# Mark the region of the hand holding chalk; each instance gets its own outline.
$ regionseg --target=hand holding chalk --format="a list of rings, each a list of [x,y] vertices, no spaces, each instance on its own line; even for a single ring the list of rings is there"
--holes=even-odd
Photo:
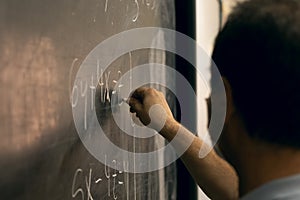
[[[131,113],[136,113],[136,115],[144,125],[156,130],[158,132],[164,127],[165,123],[169,123],[175,121],[175,120],[162,92],[160,92],[152,88],[141,87],[134,91],[129,99],[122,98],[129,104]]]

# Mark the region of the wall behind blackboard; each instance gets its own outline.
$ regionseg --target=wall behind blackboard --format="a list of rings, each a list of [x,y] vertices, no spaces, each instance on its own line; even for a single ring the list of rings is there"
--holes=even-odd
[[[156,26],[168,28],[174,28],[175,24],[174,2],[169,0],[27,0],[0,0],[0,89],[1,93],[0,104],[0,149],[0,168],[1,172],[0,189],[0,199],[133,199],[176,199],[176,168],[174,164],[158,171],[141,174],[126,173],[112,169],[96,160],[85,148],[77,135],[72,116],[72,109],[70,99],[73,84],[76,83],[75,75],[80,65],[91,50],[98,44],[110,36],[132,28],[148,26]],[[98,111],[99,123],[106,127],[107,134],[114,143],[125,149],[142,152],[156,149],[159,145],[156,138],[149,141],[137,141],[133,138],[122,134],[118,138],[120,131],[111,118],[106,99],[98,91],[95,102],[98,100]],[[108,80],[109,90],[113,85],[113,81],[132,67],[151,61],[159,63],[172,65],[173,57],[166,52],[150,49],[131,52],[124,55],[111,64],[105,73],[111,73]],[[172,105],[173,99],[166,90],[160,86],[155,86],[164,91]],[[108,158],[106,162],[114,162]]]

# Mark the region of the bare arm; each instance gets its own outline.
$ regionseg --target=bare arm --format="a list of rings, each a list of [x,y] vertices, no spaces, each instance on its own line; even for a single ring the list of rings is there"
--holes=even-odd
[[[180,129],[181,137],[185,138],[188,140],[192,140],[192,144],[190,146],[181,157],[182,160],[194,179],[204,192],[212,199],[238,199],[238,179],[234,170],[227,162],[217,155],[213,149],[205,158],[199,158],[199,151],[203,144],[205,145],[201,139],[195,136],[175,120],[165,99],[162,93],[150,88],[138,88],[132,95],[128,101],[131,112],[136,114],[143,124],[147,125],[151,123],[152,128],[160,127],[161,119],[156,121],[155,117],[150,118],[149,111],[153,105],[158,105],[164,110],[165,118],[164,116],[165,123],[161,130],[158,128],[159,133],[170,142],[174,138]],[[184,146],[184,140],[178,140],[177,144],[173,147],[177,150]],[[162,116],[160,112],[157,116]]]

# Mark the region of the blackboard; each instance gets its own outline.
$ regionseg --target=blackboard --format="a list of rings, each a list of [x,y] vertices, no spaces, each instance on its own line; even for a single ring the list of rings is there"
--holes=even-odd
[[[77,88],[77,94],[79,98],[84,97],[91,88],[91,84],[76,79],[76,74],[89,53],[99,44],[111,36],[130,29],[150,26],[175,29],[175,9],[173,0],[25,0],[0,0],[0,89],[1,93],[0,104],[0,169],[1,173],[0,186],[0,199],[52,199],[72,199],[76,200],[85,199],[139,199],[143,200],[152,199],[176,199],[176,165],[172,164],[161,169],[146,173],[134,173],[126,172],[129,162],[112,160],[108,156],[103,163],[98,161],[83,144],[78,135],[73,118],[72,109],[77,106],[74,97]],[[108,138],[116,145],[128,151],[136,152],[145,152],[152,151],[164,145],[164,140],[158,136],[138,139],[134,137],[123,133],[113,120],[112,113],[118,112],[119,100],[112,106],[114,87],[121,75],[138,65],[153,62],[170,65],[174,64],[174,56],[161,50],[149,49],[143,49],[126,53],[114,61],[108,68],[101,72],[102,76],[97,78],[102,82],[95,87],[95,106],[99,123],[103,128]],[[161,85],[152,85],[164,92],[171,106],[175,110],[174,98],[171,92]],[[108,167],[120,162],[125,170],[116,170]],[[163,73],[149,70],[149,75],[163,77]]]

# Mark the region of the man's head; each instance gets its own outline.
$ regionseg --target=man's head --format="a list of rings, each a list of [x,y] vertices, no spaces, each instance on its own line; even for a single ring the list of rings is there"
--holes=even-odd
[[[300,148],[300,11],[300,1],[296,0],[251,0],[240,4],[233,11],[223,29],[217,37],[213,54],[213,59],[220,71],[223,77],[227,80],[230,87],[232,98],[232,102],[241,119],[250,138],[258,139],[267,143],[285,146]]]

